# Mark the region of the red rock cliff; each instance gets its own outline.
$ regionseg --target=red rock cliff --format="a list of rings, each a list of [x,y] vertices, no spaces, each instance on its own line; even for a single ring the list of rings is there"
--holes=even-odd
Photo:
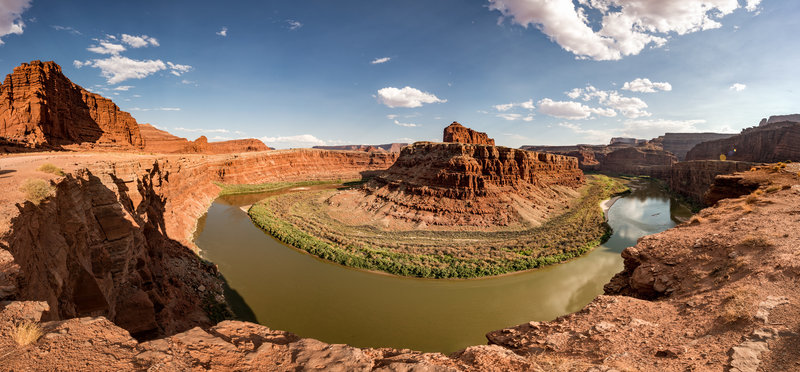
[[[689,161],[676,163],[671,167],[669,181],[669,187],[673,191],[687,196],[696,202],[700,203],[704,203],[704,196],[709,189],[714,184],[716,176],[746,171],[756,165],[756,163],[731,161],[708,160],[706,161]]]
[[[443,142],[454,142],[472,144],[478,144],[494,146],[495,144],[494,139],[489,138],[487,134],[482,132],[478,132],[463,126],[459,122],[454,122],[444,129],[443,138]]]
[[[122,111],[110,100],[86,90],[70,81],[62,72],[60,66],[53,62],[32,61],[15,68],[13,73],[7,76],[0,88],[0,136],[33,147],[55,147],[84,144],[120,148],[141,147],[143,143],[137,123],[129,113]]]
[[[766,124],[743,130],[739,135],[725,139],[701,143],[688,152],[686,160],[719,160],[721,155],[725,155],[727,160],[759,162],[800,161],[800,123],[786,121]]]

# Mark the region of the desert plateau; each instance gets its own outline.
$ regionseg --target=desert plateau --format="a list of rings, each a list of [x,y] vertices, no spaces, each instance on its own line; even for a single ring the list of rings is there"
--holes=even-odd
[[[49,0],[0,0],[0,210],[0,371],[694,371],[763,372],[800,370],[800,141],[799,47],[791,32],[800,12],[800,3],[769,1],[534,0],[342,2],[98,2],[71,4]]]

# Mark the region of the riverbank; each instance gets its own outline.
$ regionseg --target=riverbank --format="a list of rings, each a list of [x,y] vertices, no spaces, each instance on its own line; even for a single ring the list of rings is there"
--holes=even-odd
[[[497,275],[551,265],[577,257],[603,242],[610,233],[599,201],[627,190],[620,182],[602,175],[595,175],[581,191],[581,197],[574,201],[565,213],[552,218],[538,226],[523,230],[469,231],[430,230],[423,228],[401,231],[382,230],[372,227],[349,225],[330,217],[326,211],[326,202],[332,193],[328,192],[285,194],[271,197],[253,205],[248,212],[254,223],[282,242],[327,260],[350,267],[368,270],[377,270],[396,275],[429,278],[471,278]]]

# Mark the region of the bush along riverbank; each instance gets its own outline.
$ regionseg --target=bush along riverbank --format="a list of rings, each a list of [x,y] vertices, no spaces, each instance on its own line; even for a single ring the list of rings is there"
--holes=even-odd
[[[611,233],[600,204],[604,200],[629,190],[618,179],[594,174],[581,190],[581,195],[565,213],[554,217],[536,227],[515,231],[443,231],[439,230],[385,231],[368,226],[349,226],[329,217],[325,211],[324,200],[336,191],[293,193],[269,197],[253,205],[248,213],[256,225],[282,242],[327,260],[346,266],[369,270],[377,270],[396,275],[429,278],[469,278],[496,275],[536,268],[561,262],[580,256],[608,239]]]

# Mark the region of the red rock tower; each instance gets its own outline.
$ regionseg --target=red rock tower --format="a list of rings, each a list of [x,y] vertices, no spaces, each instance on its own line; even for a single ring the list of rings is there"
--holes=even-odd
[[[459,123],[454,121],[451,125],[447,126],[444,130],[443,137],[443,142],[452,142],[472,144],[477,144],[494,146],[495,144],[494,139],[488,137],[486,133],[475,131],[469,128],[463,126]]]

